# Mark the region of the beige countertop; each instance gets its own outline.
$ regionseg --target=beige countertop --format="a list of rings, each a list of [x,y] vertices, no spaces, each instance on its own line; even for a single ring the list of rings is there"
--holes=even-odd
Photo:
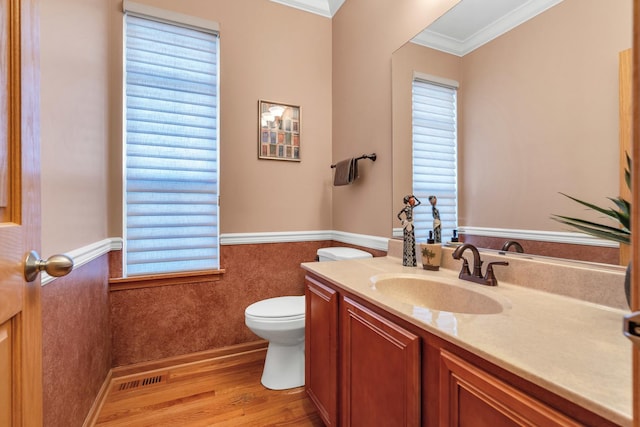
[[[632,373],[631,342],[622,335],[622,321],[625,311],[577,299],[502,282],[495,288],[457,279],[458,271],[444,269],[434,272],[417,267],[403,267],[401,259],[392,257],[377,258],[331,262],[302,263],[304,269],[402,318],[499,366],[586,408],[620,425],[630,426],[632,418]],[[474,291],[490,296],[499,301],[504,308],[501,313],[476,315],[438,311],[405,303],[382,294],[372,285],[371,277],[387,273],[415,274],[466,287],[472,287]]]

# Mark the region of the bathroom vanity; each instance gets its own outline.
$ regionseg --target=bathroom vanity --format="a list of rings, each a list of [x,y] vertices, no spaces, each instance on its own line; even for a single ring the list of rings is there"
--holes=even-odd
[[[458,279],[458,271],[446,267],[437,272],[402,266],[401,258],[387,257],[326,263],[304,263],[306,292],[306,388],[326,425],[471,426],[508,426],[631,425],[631,346],[620,330],[624,310],[504,282],[495,287],[484,286]]]

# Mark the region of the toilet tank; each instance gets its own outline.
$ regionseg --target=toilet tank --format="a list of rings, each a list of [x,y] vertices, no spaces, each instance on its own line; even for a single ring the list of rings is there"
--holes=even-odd
[[[368,252],[353,248],[345,247],[329,247],[325,248],[322,248],[317,251],[318,260],[321,262],[326,261],[330,261],[345,260],[354,259],[371,258],[372,254]]]

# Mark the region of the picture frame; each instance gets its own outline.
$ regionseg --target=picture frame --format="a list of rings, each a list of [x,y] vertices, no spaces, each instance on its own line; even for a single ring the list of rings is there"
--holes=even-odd
[[[289,104],[262,100],[258,100],[258,159],[279,160],[300,162],[301,138],[301,110],[300,106]]]

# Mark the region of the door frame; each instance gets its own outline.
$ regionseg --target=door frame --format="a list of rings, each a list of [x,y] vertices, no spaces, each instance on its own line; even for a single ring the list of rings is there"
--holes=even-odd
[[[637,208],[640,204],[640,73],[640,0],[633,0],[632,77],[633,82],[632,89],[632,204],[633,209],[631,215],[632,221],[632,233],[631,237],[633,266],[632,273],[632,288],[631,311],[640,311],[640,254],[640,215]],[[633,381],[632,399],[633,411],[633,426],[640,427],[640,347],[633,345],[632,349],[633,355],[632,359]]]
[[[25,253],[30,250],[40,251],[41,226],[40,183],[40,65],[38,0],[8,0],[10,5],[11,36],[9,38],[9,83],[11,94],[9,115],[11,122],[10,144],[14,147],[19,147],[18,154],[12,161],[20,165],[19,181],[11,190],[13,199],[21,202],[16,204],[19,211],[12,213],[12,217],[16,218],[22,229],[22,249]],[[14,355],[18,368],[14,373],[15,421],[16,425],[29,426],[41,426],[43,421],[42,356],[42,322],[40,277],[30,283],[24,282],[24,292],[23,309],[13,323],[16,343]],[[15,267],[22,277],[23,263]]]

